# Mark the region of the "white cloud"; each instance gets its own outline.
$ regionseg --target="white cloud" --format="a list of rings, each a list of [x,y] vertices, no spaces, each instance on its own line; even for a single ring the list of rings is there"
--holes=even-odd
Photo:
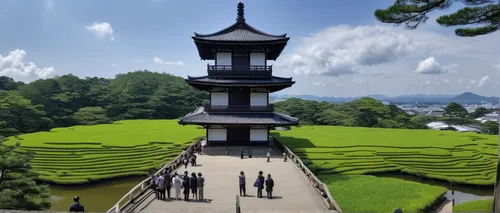
[[[343,25],[328,28],[304,38],[297,48],[291,53],[285,56],[277,65],[281,67],[285,70],[291,71],[297,74],[337,76],[345,74],[352,74],[357,73],[359,68],[363,66],[372,66],[392,62],[415,51],[424,44],[422,41],[426,36],[418,37],[409,33],[389,27],[375,26],[366,26],[352,27]]]
[[[449,72],[455,72],[458,65],[459,64],[452,64],[443,66],[437,61],[435,57],[428,57],[428,58],[422,61],[420,61],[417,67],[414,72],[421,74],[441,74]]]
[[[489,81],[490,76],[489,75],[485,75],[487,76],[482,77],[479,81],[477,85],[477,87],[481,87],[486,85]]]
[[[109,38],[111,41],[115,40],[114,33],[112,26],[109,23],[105,22],[101,22],[99,23],[97,22],[90,25],[85,28],[90,31],[94,34],[101,39]]]
[[[154,57],[153,60],[154,63],[169,65],[174,65],[183,66],[186,64],[182,61],[166,61],[161,59],[157,57]]]
[[[472,80],[468,83],[471,84],[476,84],[476,80]]]
[[[116,63],[112,63],[111,66],[116,66],[117,64]]]
[[[462,84],[463,82],[463,78],[460,78],[457,82],[459,83],[457,84]]]
[[[491,65],[494,67],[494,68],[500,70],[500,62],[496,64]]]
[[[315,86],[321,87],[325,87],[328,85],[326,83],[322,81],[317,81],[319,82],[315,82],[314,85]]]
[[[56,72],[53,66],[40,68],[34,63],[25,61],[27,54],[23,49],[17,49],[12,51],[8,55],[4,56],[0,55],[0,76],[7,76],[17,80],[30,81],[41,78],[46,78],[51,76]]]

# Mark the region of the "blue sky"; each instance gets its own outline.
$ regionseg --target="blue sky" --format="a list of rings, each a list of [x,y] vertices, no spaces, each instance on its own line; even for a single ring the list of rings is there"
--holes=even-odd
[[[435,93],[453,94],[470,91],[486,95],[498,94],[498,58],[491,56],[499,52],[489,52],[477,46],[496,43],[492,36],[470,39],[461,39],[454,36],[452,30],[437,26],[434,20],[439,13],[435,14],[423,27],[409,32],[400,27],[380,23],[372,16],[375,9],[388,7],[394,0],[319,1],[261,0],[246,0],[245,5],[245,16],[248,23],[261,30],[273,34],[288,33],[291,39],[283,54],[275,63],[275,75],[293,77],[298,82],[293,87],[282,92],[289,94],[311,94],[333,96],[353,96],[380,93],[390,95],[425,93]],[[181,76],[206,74],[205,65],[209,62],[200,60],[191,37],[193,32],[212,33],[235,23],[237,0],[199,1],[140,0],[1,0],[0,5],[0,56],[0,74],[10,76],[18,80],[27,81],[70,73],[83,77],[91,76],[112,77],[116,74],[141,69],[170,73]],[[473,53],[477,59],[459,54],[454,48]],[[479,67],[480,72],[470,72]],[[483,53],[489,57],[477,57]],[[36,69],[31,66],[31,62],[36,64]],[[17,57],[17,64],[12,62]]]

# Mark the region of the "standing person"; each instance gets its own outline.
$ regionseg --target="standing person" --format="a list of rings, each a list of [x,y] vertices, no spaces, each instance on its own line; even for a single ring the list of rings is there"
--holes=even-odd
[[[258,175],[256,183],[257,183],[257,196],[258,198],[262,198],[262,191],[264,187],[264,182],[265,180],[263,176],[263,172],[261,171],[259,171],[259,175]]]
[[[164,175],[163,172],[161,173],[160,174],[158,178],[158,183],[159,199],[161,200],[165,200],[165,196],[166,182],[163,175]]]
[[[184,156],[183,161],[183,163],[185,167],[186,170],[188,165],[188,160],[187,156]]]
[[[272,199],[272,193],[274,185],[274,182],[272,178],[271,179],[271,174],[268,174],[268,176],[266,180],[265,181],[267,196],[268,199]]]
[[[175,198],[176,200],[180,200],[180,190],[182,187],[182,180],[178,174],[176,173],[175,173],[172,181],[173,183],[173,184],[175,191]]]
[[[244,157],[244,150],[242,147],[240,151],[241,159],[245,158]]]
[[[240,196],[246,196],[246,178],[243,171],[241,171],[239,177],[239,184]]]
[[[158,180],[158,175],[155,175],[154,180],[155,185],[155,189],[154,189],[155,191],[156,199],[159,199],[160,195],[160,193],[158,188],[158,184],[159,178]]]
[[[165,182],[167,194],[167,198],[170,199],[171,197],[172,180],[172,177],[170,173],[170,169],[166,169],[166,173],[164,175]]]
[[[199,171],[197,180],[198,192],[199,200],[204,200],[204,184],[205,180],[203,176],[202,178],[202,172],[201,174]]]
[[[288,155],[288,151],[286,150],[285,149],[284,156],[284,162],[287,162]]]
[[[79,200],[80,199],[79,196],[76,196],[72,199],[74,200],[74,204],[71,205],[69,211],[70,212],[85,212],[84,207],[85,206],[80,205]]]
[[[189,197],[190,183],[189,177],[186,175],[184,175],[182,184],[184,197],[184,201],[189,201]]]
[[[192,155],[191,158],[191,164],[194,168],[196,165],[196,157],[197,159],[196,155]]]
[[[150,179],[150,187],[155,193],[155,197],[157,197],[156,184],[156,178],[153,174]]]
[[[198,190],[197,181],[198,183],[197,177],[195,172],[194,171],[191,175],[190,180],[190,184],[191,192],[193,195],[193,199],[197,200],[198,199],[197,188]]]
[[[269,150],[266,154],[267,160],[267,162],[270,162],[270,152]]]

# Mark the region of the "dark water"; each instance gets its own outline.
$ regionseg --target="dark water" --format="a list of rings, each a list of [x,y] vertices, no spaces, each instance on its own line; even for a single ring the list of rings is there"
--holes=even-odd
[[[50,210],[55,211],[68,211],[70,206],[73,204],[73,197],[77,195],[80,197],[80,202],[85,208],[85,212],[105,212],[111,207],[125,194],[136,185],[147,177],[133,177],[131,178],[118,178],[120,179],[102,181],[96,184],[76,186],[66,186],[52,185],[50,186],[53,204]]]
[[[396,178],[404,180],[422,183],[431,185],[440,186],[444,187],[448,189],[448,191],[445,195],[446,199],[454,201],[454,205],[474,200],[488,199],[493,198],[493,186],[481,186],[481,187],[470,185],[452,185],[446,181],[442,181],[425,179],[421,179],[417,177],[411,175],[393,174],[376,174],[373,176],[382,177],[387,177]]]

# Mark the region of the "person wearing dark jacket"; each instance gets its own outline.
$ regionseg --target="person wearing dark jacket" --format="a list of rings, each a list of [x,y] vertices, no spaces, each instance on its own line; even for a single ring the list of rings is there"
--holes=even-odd
[[[79,200],[79,196],[75,196],[73,199],[75,203],[70,207],[69,212],[85,212],[84,207],[85,206],[80,205]]]
[[[267,196],[268,199],[272,199],[272,193],[274,185],[274,182],[272,178],[271,179],[271,174],[268,174],[268,176],[266,180],[265,181]]]
[[[264,187],[264,184],[265,180],[263,176],[263,172],[261,171],[259,171],[259,174],[257,178],[257,196],[258,198],[262,198],[262,191]]]
[[[193,172],[191,175],[190,180],[190,184],[191,192],[193,195],[193,199],[194,199],[198,200],[197,185],[198,180],[196,175],[197,174]]]
[[[172,180],[172,175],[170,173],[170,169],[167,169],[167,170],[164,175],[165,182],[167,194],[167,198],[169,199],[171,198],[170,194],[171,196]]]
[[[184,201],[189,201],[189,195],[190,185],[190,181],[188,175],[185,174],[183,178],[183,182],[182,184],[184,196]]]

